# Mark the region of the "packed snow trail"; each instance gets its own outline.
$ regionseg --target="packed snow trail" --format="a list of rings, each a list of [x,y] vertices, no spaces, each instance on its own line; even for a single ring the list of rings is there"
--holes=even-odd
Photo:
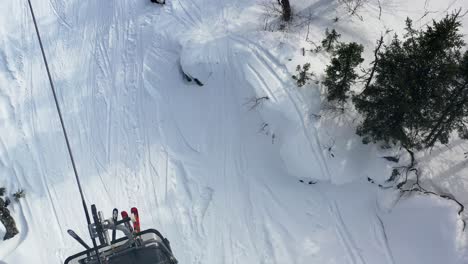
[[[348,184],[334,186],[339,168],[325,155],[315,122],[308,117],[320,108],[319,91],[312,91],[313,99],[303,97],[292,81],[287,65],[296,47],[279,32],[260,31],[261,7],[252,1],[176,0],[161,6],[138,0],[106,1],[72,1],[54,0],[49,2],[33,1],[51,69],[64,114],[87,202],[97,204],[110,218],[113,207],[128,211],[133,205],[139,208],[142,229],[154,226],[167,236],[180,263],[441,263],[464,263],[457,250],[459,223],[454,205],[433,199],[414,198],[399,207],[374,206],[394,194],[383,192],[367,182],[361,172],[350,171]],[[59,263],[82,248],[65,233],[70,227],[83,237],[87,234],[85,221],[53,103],[26,2],[16,1],[4,4],[7,15],[0,16],[1,85],[0,126],[0,184],[12,191],[21,187],[28,191],[28,197],[12,208],[19,222],[21,235],[10,241],[0,243],[0,260],[6,263]],[[432,207],[438,209],[423,215],[435,220],[408,237],[405,232],[419,223],[419,211]],[[414,247],[410,254],[402,245],[402,241],[417,245],[426,239],[429,231],[434,241],[442,241],[434,249]],[[386,168],[377,169],[366,163],[385,164],[373,156],[373,160],[350,165],[375,173],[387,173]],[[201,87],[183,80],[182,70],[204,83]],[[251,100],[268,95],[269,99],[251,110]],[[298,179],[320,181],[316,185],[300,183]],[[439,229],[436,220],[447,228],[443,232],[430,231]],[[363,151],[366,157],[376,153]],[[413,262],[405,262],[411,253]]]

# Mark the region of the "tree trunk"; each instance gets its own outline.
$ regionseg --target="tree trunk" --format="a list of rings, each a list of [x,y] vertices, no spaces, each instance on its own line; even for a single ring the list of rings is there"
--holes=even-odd
[[[368,77],[364,90],[360,93],[362,94],[368,89],[375,73],[378,61],[378,53],[384,41],[383,40],[383,35],[381,35],[381,37],[377,43],[377,46],[375,50],[374,51],[374,59],[372,69],[369,78]]]
[[[289,0],[279,0],[280,3],[282,8],[283,16],[283,20],[286,21],[290,21],[291,19],[291,9],[290,5]]]

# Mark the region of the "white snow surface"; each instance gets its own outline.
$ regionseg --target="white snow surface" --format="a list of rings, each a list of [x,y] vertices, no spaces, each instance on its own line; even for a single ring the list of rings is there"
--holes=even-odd
[[[144,0],[89,1],[67,0],[32,0],[88,204],[94,203],[109,216],[114,207],[124,210],[136,205],[139,209],[143,228],[157,228],[170,239],[174,252],[181,264],[285,263],[362,264],[468,263],[467,237],[457,203],[435,196],[414,194],[401,197],[396,191],[381,189],[367,181],[368,176],[383,184],[394,165],[380,157],[399,150],[382,152],[378,146],[364,145],[355,133],[355,114],[315,118],[321,107],[321,86],[314,83],[298,89],[291,77],[297,64],[311,62],[314,73],[320,77],[329,59],[328,54],[307,52],[303,57],[301,48],[314,48],[305,38],[320,43],[326,27],[338,29],[345,41],[357,41],[365,46],[366,65],[371,62],[375,41],[386,28],[401,34],[406,16],[413,17],[418,28],[460,7],[468,8],[468,2],[460,0],[369,0],[359,14],[363,17],[349,16],[336,0],[291,0],[296,21],[283,31],[269,29],[279,23],[277,17],[265,14],[264,2],[249,0],[167,0],[163,7]],[[10,207],[21,233],[11,240],[0,242],[0,264],[34,263],[63,263],[66,257],[82,249],[66,234],[69,227],[85,238],[87,228],[78,192],[26,0],[2,1],[0,20],[0,186],[5,186],[10,194],[20,188],[25,189],[28,196]],[[448,146],[438,146],[430,152],[416,154],[423,174],[422,185],[441,194],[450,193],[468,205],[468,160],[462,156],[468,149],[467,142],[455,140]],[[181,70],[203,82],[203,87],[185,81]],[[252,98],[269,97],[255,107]],[[310,23],[298,26],[303,17],[310,17]],[[464,16],[464,33],[468,33],[468,19]],[[383,12],[379,20],[379,1]],[[409,160],[403,155],[401,165]],[[0,226],[0,237],[6,231]]]

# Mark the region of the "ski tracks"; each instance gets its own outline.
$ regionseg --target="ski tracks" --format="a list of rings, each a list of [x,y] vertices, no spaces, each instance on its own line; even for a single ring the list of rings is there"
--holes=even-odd
[[[390,248],[385,228],[384,224],[382,220],[379,216],[378,214],[375,215],[374,224],[374,233],[376,237],[376,240],[379,241],[380,245],[385,256],[388,264],[395,264],[394,258]]]
[[[322,174],[326,176],[331,181],[331,175],[325,158],[320,147],[320,140],[318,137],[318,133],[313,125],[309,125],[308,114],[303,100],[297,91],[291,90],[291,85],[284,80],[283,76],[289,76],[284,66],[272,55],[266,50],[253,41],[247,38],[235,35],[231,35],[232,39],[238,42],[249,50],[253,52],[262,65],[267,69],[271,77],[277,80],[278,83],[282,85],[282,90],[286,93],[296,112],[305,136],[308,141],[311,150],[319,164]],[[264,89],[275,98],[274,93],[266,84]],[[265,83],[263,78],[254,69],[254,73],[259,79],[261,83]]]
[[[355,264],[367,264],[362,250],[356,242],[356,241],[342,216],[337,200],[331,199],[328,204],[330,215],[333,219],[335,231],[340,242],[347,253],[350,263]],[[376,241],[371,245],[375,246],[375,254],[379,254],[385,260],[384,262],[388,264],[395,264],[394,258],[389,245],[384,224],[382,220],[376,212],[370,217],[369,224],[371,228],[369,235]]]
[[[58,18],[59,23],[66,27],[67,29],[71,30],[72,28],[72,27],[69,22],[67,22],[64,16],[65,15],[60,14],[61,11],[59,10],[64,10],[65,8],[64,3],[63,5],[61,1],[53,0],[48,1],[50,2],[52,9],[52,10],[57,18]]]
[[[349,259],[352,264],[366,264],[366,263],[361,253],[361,251],[357,246],[351,234],[345,224],[336,201],[332,200],[329,203],[329,210],[330,214],[333,218],[335,229],[338,236],[343,246],[346,250]]]

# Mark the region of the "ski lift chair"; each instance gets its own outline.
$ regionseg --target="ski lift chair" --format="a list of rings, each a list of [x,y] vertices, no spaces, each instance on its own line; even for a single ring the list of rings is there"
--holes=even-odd
[[[176,264],[178,263],[172,253],[169,241],[158,231],[154,229],[149,229],[135,233],[128,229],[128,223],[132,220],[129,217],[115,222],[111,219],[90,225],[91,233],[104,242],[95,248],[90,248],[81,238],[76,235],[73,231],[69,230],[70,235],[86,248],[86,250],[71,256],[66,259],[64,264],[157,264]],[[106,239],[108,230],[118,230],[123,232],[125,236],[110,242]]]

